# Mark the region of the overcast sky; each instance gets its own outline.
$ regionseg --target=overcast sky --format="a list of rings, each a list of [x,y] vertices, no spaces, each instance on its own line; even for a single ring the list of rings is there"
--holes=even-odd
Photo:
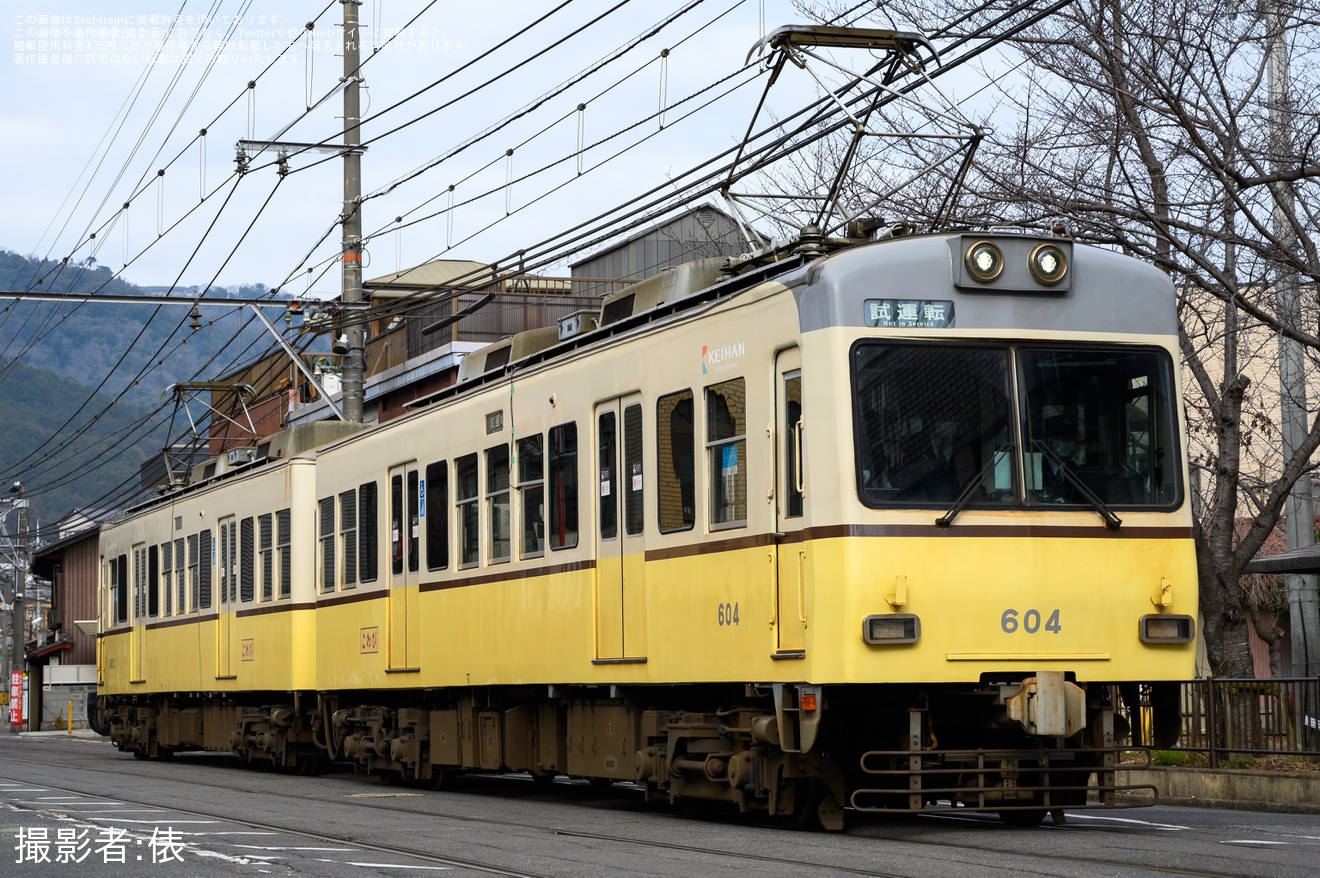
[[[18,0],[6,5],[12,43],[1,63],[7,99],[0,113],[0,155],[8,172],[0,221],[0,247],[37,256],[98,260],[137,284],[281,284],[293,292],[337,293],[339,237],[335,222],[342,198],[342,162],[316,155],[295,156],[282,183],[274,166],[256,167],[234,186],[235,144],[241,138],[321,141],[341,130],[339,94],[307,113],[305,107],[334,89],[341,75],[339,2],[130,0],[126,3]],[[364,204],[369,278],[438,257],[495,261],[595,215],[738,143],[764,86],[761,78],[688,119],[680,109],[648,122],[664,95],[670,104],[738,70],[763,29],[803,21],[785,1],[706,0],[630,52],[494,135],[412,179],[403,179],[580,74],[682,8],[680,0],[657,4],[634,0],[605,16],[614,3],[574,0],[529,33],[444,83],[376,120],[369,117],[468,63],[555,6],[553,2],[437,3],[427,12],[423,0],[369,0],[360,7],[365,65],[363,193],[374,194],[401,180],[397,188]],[[786,76],[771,105],[786,114],[813,94],[808,78]],[[525,65],[450,107],[440,106],[525,60]],[[579,139],[588,144],[640,121],[640,126],[580,156]],[[561,163],[506,192],[503,183],[553,162]],[[446,214],[451,184],[457,201],[499,190]],[[395,216],[412,221],[436,211],[441,215],[393,232]],[[607,155],[640,140],[626,155],[602,164]],[[606,17],[574,38],[568,35],[601,14]],[[671,48],[662,74],[661,49]],[[121,205],[139,191],[125,215]]]

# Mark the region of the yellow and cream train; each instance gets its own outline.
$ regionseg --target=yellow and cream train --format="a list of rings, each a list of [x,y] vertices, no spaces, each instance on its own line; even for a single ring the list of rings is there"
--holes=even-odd
[[[338,436],[298,427],[265,443],[257,463],[162,496],[102,529],[100,714],[118,748],[145,757],[192,749],[233,751],[245,760],[304,770],[335,760],[384,776],[444,784],[461,772],[521,772],[639,783],[650,798],[695,806],[714,801],[782,819],[840,827],[845,809],[900,812],[955,808],[998,812],[1007,822],[1032,823],[1059,809],[1119,805],[1116,760],[1127,727],[1115,693],[1192,677],[1197,594],[1178,376],[1175,301],[1170,279],[1142,263],[1062,238],[1028,234],[955,232],[848,242],[813,239],[774,262],[707,260],[672,270],[605,299],[599,312],[511,338],[468,356],[457,384],[389,423]]]

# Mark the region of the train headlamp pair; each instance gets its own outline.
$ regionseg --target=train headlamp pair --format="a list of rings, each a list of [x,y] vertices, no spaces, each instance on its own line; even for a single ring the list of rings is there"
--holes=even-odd
[[[1035,281],[1045,286],[1054,286],[1067,275],[1069,268],[1067,257],[1062,248],[1052,243],[1040,243],[1033,248],[1028,257],[1028,270]],[[991,283],[1000,276],[1004,269],[1005,261],[1002,251],[994,242],[979,239],[968,246],[964,255],[964,264],[972,278],[981,283]]]

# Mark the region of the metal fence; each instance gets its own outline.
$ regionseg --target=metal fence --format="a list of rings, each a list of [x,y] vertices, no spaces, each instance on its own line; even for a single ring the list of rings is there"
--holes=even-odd
[[[1161,749],[1203,753],[1213,769],[1226,762],[1247,757],[1281,756],[1304,757],[1320,760],[1320,678],[1227,679],[1203,678],[1179,684],[1181,732],[1175,745]],[[1143,696],[1136,716],[1132,718],[1134,741],[1149,740],[1152,718],[1150,700]]]

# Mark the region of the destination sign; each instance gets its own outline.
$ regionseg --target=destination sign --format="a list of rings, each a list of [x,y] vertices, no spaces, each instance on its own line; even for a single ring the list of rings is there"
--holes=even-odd
[[[864,319],[867,327],[930,328],[947,328],[954,326],[954,302],[946,300],[922,300],[866,299],[864,305]]]

